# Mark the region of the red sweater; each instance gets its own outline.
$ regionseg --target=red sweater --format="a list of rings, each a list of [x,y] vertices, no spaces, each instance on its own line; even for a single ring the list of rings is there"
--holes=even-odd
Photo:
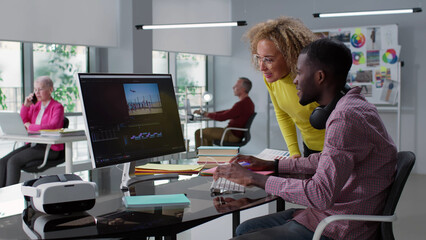
[[[227,127],[231,127],[244,128],[249,117],[253,114],[255,109],[254,104],[248,96],[233,105],[231,109],[210,113],[207,114],[207,117],[217,121],[224,121],[230,119]],[[241,131],[232,131],[235,136],[242,138],[244,133]]]

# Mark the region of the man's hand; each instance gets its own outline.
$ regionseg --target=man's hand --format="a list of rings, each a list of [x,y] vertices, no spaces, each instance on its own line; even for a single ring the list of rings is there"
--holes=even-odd
[[[299,158],[302,156],[299,154],[295,154],[291,156],[288,158],[295,159]]]
[[[196,110],[192,113],[194,114],[196,114],[206,117],[208,113],[209,112],[203,111],[200,109]]]
[[[266,181],[268,177],[260,174],[255,173],[245,168],[235,161],[226,165],[219,165],[213,175],[213,178],[216,180],[221,177],[225,178],[238,184],[246,186],[257,186],[263,188],[265,187]]]
[[[230,160],[231,164],[233,162],[243,163],[242,162],[248,163],[243,165],[245,169],[246,168],[247,168],[251,170],[262,171],[274,170],[274,161],[269,161],[260,159],[253,156],[247,155],[238,155]]]

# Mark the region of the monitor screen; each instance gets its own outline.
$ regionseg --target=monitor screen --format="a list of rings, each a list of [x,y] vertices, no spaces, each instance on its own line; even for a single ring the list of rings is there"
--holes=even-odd
[[[112,74],[90,73],[79,73],[79,87],[87,133],[93,168],[123,163],[185,151],[184,143],[171,74]]]

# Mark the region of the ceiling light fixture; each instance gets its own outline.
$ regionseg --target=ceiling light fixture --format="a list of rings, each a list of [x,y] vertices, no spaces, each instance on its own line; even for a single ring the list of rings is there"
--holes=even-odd
[[[315,13],[312,15],[316,18],[338,17],[340,17],[359,16],[376,15],[397,14],[413,13],[422,12],[422,8],[412,8],[408,9],[384,10],[366,11],[346,12],[326,13]]]
[[[236,21],[232,22],[225,22],[205,23],[195,23],[175,24],[167,24],[147,25],[135,25],[136,29],[141,30],[146,30],[163,29],[167,29],[188,28],[198,28],[219,27],[226,27],[243,26],[247,25],[247,21]]]

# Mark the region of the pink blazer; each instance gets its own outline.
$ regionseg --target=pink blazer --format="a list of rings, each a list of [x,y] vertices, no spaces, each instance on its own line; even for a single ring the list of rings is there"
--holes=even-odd
[[[20,112],[20,115],[24,123],[28,122],[32,123],[29,126],[29,130],[33,131],[37,131],[43,129],[58,129],[63,127],[64,119],[64,108],[61,103],[58,102],[53,99],[52,98],[48,106],[45,110],[41,120],[41,124],[35,124],[37,116],[41,108],[41,102],[38,102],[34,105],[27,107],[23,105]],[[55,144],[51,146],[51,150],[55,151],[59,151],[64,149],[64,144]]]

